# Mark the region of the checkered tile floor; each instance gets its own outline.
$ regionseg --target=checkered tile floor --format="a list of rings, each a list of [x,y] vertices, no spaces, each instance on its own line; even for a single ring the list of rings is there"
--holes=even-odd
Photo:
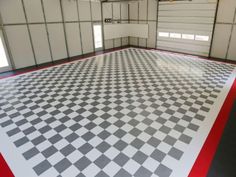
[[[78,62],[74,62],[7,79],[0,80],[0,135],[2,139],[0,149],[8,161],[15,175],[21,177],[20,173],[26,176],[59,177],[106,177],[110,176],[119,177],[152,177],[187,176],[198,154],[222,104],[235,76],[235,67],[232,65],[200,60],[193,57],[139,49],[130,48],[102,55]]]

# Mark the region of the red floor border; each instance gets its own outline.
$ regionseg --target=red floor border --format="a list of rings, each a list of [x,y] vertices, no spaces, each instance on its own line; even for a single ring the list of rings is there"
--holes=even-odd
[[[221,109],[213,126],[201,150],[194,164],[188,177],[206,177],[208,173],[210,166],[215,154],[220,141],[224,131],[224,129],[226,125],[229,118],[230,112],[232,108],[233,104],[236,99],[236,78],[227,96]]]
[[[0,177],[14,177],[13,173],[12,172],[4,159],[4,158],[0,152]]]

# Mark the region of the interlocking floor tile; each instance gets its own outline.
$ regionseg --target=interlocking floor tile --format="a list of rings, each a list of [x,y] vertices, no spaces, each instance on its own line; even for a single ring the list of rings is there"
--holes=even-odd
[[[197,59],[193,57],[147,50],[130,48],[98,56],[82,61],[74,62],[6,79],[0,80],[0,135],[4,139],[0,146],[0,151],[5,154],[7,160],[12,160],[12,156],[16,156],[12,170],[17,177],[19,167],[24,166],[36,176],[49,177],[59,176],[64,177],[106,177],[110,176],[119,177],[162,177],[187,176],[207,135],[215,120],[216,116],[235,77],[235,66]],[[27,170],[22,172],[27,176]]]

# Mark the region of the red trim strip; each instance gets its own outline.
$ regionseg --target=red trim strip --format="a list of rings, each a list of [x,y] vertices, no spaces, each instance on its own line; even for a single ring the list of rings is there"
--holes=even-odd
[[[0,154],[0,177],[14,177],[13,173],[12,172],[4,159],[1,153]]]
[[[222,107],[214,124],[202,148],[194,164],[188,177],[206,177],[212,161],[220,141],[225,127],[227,123],[233,104],[236,99],[236,78],[226,98]]]

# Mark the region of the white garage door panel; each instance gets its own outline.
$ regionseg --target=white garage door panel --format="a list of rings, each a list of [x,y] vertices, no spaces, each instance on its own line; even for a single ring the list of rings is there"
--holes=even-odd
[[[6,30],[7,35],[12,54],[16,69],[17,69],[30,66],[35,65],[34,59],[31,46],[29,37],[27,29],[28,28],[24,25],[19,25],[15,26],[8,26],[5,28]]]
[[[207,55],[209,50],[209,46],[197,45],[190,44],[176,43],[165,41],[160,41],[159,43],[158,41],[158,46],[161,47],[167,47],[179,49],[184,50],[186,49],[190,51],[194,51],[200,53],[204,55]]]
[[[215,14],[215,10],[200,11],[202,12],[200,14],[198,10],[186,10],[181,13],[181,14],[177,11],[160,11],[159,14],[160,16],[164,16],[168,17],[166,16],[175,17],[184,17],[188,16],[199,17],[210,17],[214,18]]]
[[[66,21],[78,21],[78,16],[77,9],[76,5],[77,5],[76,1],[72,1],[64,0],[62,2],[63,9],[65,22]]]
[[[167,23],[159,22],[158,24],[158,28],[176,29],[181,29],[185,30],[189,29],[194,30],[211,31],[212,31],[212,27],[211,29],[212,25],[210,24],[185,24],[181,23],[183,24],[179,23]]]
[[[95,21],[100,21],[101,19],[101,4],[98,2],[91,2],[92,16],[92,20]]]
[[[48,43],[46,30],[45,25],[37,24],[39,25],[30,25],[30,30],[32,38],[34,48],[35,52],[36,60],[38,64],[49,62],[51,61],[51,58],[49,49],[49,45]]]
[[[191,51],[183,49],[171,48],[167,46],[165,47],[158,46],[158,49],[166,50],[171,51],[183,53],[195,55],[208,56],[206,55],[202,55],[204,54],[195,51]]]
[[[79,16],[81,21],[90,21],[91,19],[90,6],[90,2],[88,1],[78,1],[79,11]]]
[[[3,22],[6,23],[24,23],[26,21],[25,18],[23,8],[20,0],[0,0],[0,10],[2,17]]]
[[[79,28],[79,24],[77,23],[67,23],[66,26],[66,30],[68,45],[69,53],[70,57],[80,55],[82,54],[81,48],[80,33]]]
[[[211,37],[212,31],[196,30],[191,29],[189,30],[185,29],[187,30],[183,29],[185,30],[179,29],[163,28],[158,27],[158,31],[160,32],[164,32],[177,33],[189,34],[204,35],[209,35],[207,36]],[[176,40],[178,40],[177,38]]]
[[[57,60],[67,58],[66,46],[65,42],[65,38],[62,24],[48,24],[48,27],[50,42],[52,50],[53,60]]]
[[[212,57],[223,58],[227,57],[226,56],[228,44],[230,36],[231,29],[231,25],[220,24],[216,24],[215,29],[215,33],[214,33],[212,49],[211,54]]]
[[[213,24],[214,20],[214,17],[191,17],[187,16],[183,17],[161,17],[161,15],[158,19],[158,22],[174,23],[190,23],[195,22],[193,23],[208,24]]]
[[[28,20],[28,22],[32,22],[30,23],[37,22],[44,22],[43,11],[42,7],[41,2],[40,0],[24,0],[25,7]]]
[[[197,45],[208,46],[209,48],[210,44],[210,41],[206,42],[193,40],[184,39],[186,40],[180,39],[176,39],[163,37],[159,37],[159,41],[158,44],[160,41],[164,41],[176,43],[182,44],[180,43],[186,44],[193,45]]]
[[[157,37],[157,46],[167,50],[180,51],[181,49],[183,53],[185,51],[188,53],[197,54],[205,56],[209,55],[209,51],[215,16],[216,6],[216,0],[192,0],[194,1],[159,2],[158,26]],[[163,32],[185,34],[190,34],[194,36],[193,39],[184,39],[181,35],[181,39],[170,36],[165,38],[159,36],[159,32]],[[208,36],[209,40],[207,41],[199,41],[195,40],[196,35]]]
[[[176,2],[160,3],[163,5],[159,6],[159,8],[160,11],[165,10],[171,11],[172,10],[187,10],[185,9],[192,10],[197,10],[195,9],[204,10],[215,10],[216,6],[216,3],[207,3],[207,1],[204,2],[206,3],[199,3],[183,2],[185,3]],[[170,3],[172,4],[169,4]]]
[[[233,23],[231,22],[233,22],[235,7],[236,9],[236,0],[220,0],[219,3],[219,5],[217,17],[217,22]]]
[[[93,44],[92,30],[92,26],[90,22],[84,22],[79,24],[81,24],[81,33],[83,34],[82,37],[83,52],[86,54],[86,53],[90,53],[94,51]]]
[[[61,9],[60,5],[60,1],[58,0],[43,0],[45,12],[47,22],[53,22],[62,21]]]
[[[229,51],[228,54],[228,59],[236,61],[236,25],[234,25],[234,27],[231,40],[230,45]]]

